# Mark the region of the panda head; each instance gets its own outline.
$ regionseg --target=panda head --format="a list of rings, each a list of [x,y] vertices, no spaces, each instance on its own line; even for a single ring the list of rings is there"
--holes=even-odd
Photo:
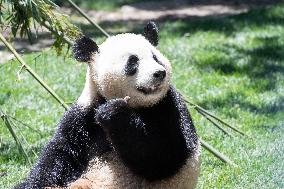
[[[84,36],[78,40],[76,42],[73,48],[73,54],[76,60],[88,63],[90,68],[88,74],[91,74],[91,77],[96,87],[94,89],[99,94],[108,100],[118,98],[131,97],[128,102],[130,107],[146,107],[154,105],[165,96],[170,86],[171,70],[171,65],[167,58],[162,55],[155,47],[158,43],[158,30],[156,26],[153,22],[150,22],[145,26],[143,35],[128,33],[117,35],[109,38],[99,46],[92,40]]]

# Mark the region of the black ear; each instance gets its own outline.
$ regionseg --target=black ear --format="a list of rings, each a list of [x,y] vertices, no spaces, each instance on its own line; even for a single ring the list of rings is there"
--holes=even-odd
[[[145,27],[144,26],[144,31],[143,35],[153,46],[157,46],[158,44],[159,38],[158,33],[158,31],[159,33],[158,28],[154,22],[150,21],[150,23],[149,21]]]
[[[91,61],[92,55],[93,53],[98,52],[98,48],[99,49],[96,43],[91,39],[85,36],[83,36],[76,40],[73,46],[73,56],[77,61],[82,62],[87,62]]]

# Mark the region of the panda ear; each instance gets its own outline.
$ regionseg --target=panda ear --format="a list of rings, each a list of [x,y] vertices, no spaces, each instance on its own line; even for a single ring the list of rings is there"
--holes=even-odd
[[[92,57],[92,54],[99,51],[98,45],[91,39],[85,36],[83,36],[76,40],[73,46],[73,56],[77,61],[82,62],[90,62]]]
[[[158,27],[156,25],[153,21],[149,21],[151,22],[148,22],[146,26],[144,27],[144,31],[143,35],[153,46],[157,46],[158,44],[159,38],[158,34],[159,30],[158,32]]]

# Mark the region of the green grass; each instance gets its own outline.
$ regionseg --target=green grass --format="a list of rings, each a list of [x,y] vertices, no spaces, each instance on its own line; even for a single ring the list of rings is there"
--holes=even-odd
[[[191,110],[199,135],[227,155],[238,164],[238,168],[233,168],[221,162],[206,151],[202,150],[202,166],[199,181],[198,188],[284,188],[284,136],[284,5],[276,5],[266,9],[257,9],[241,15],[221,18],[211,18],[161,23],[161,39],[159,48],[171,60],[173,67],[173,82],[177,89],[194,101],[237,126],[250,135],[252,138],[246,138],[236,135],[235,139],[226,137],[192,109]],[[0,66],[0,105],[9,114],[16,117],[40,131],[40,135],[24,127],[19,127],[16,131],[23,134],[30,145],[24,145],[33,161],[37,159],[33,152],[38,153],[43,146],[50,139],[63,112],[63,108],[26,73],[22,71],[21,80],[17,81],[16,73],[20,68],[17,62],[10,62]],[[69,58],[57,57],[53,50],[41,53],[37,53],[24,56],[25,60],[30,64],[65,101],[74,101],[80,93],[84,83],[85,65],[76,63]],[[9,188],[24,178],[30,169],[19,152],[6,127],[0,122],[0,182],[0,188]],[[137,27],[130,31],[138,31]],[[120,30],[125,31],[125,25]],[[186,37],[187,32],[191,37]],[[115,27],[119,28],[119,23]],[[102,37],[97,40],[102,41]]]

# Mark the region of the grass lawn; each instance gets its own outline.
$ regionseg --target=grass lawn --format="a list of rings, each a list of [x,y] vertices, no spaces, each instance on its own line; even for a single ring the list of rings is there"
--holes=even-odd
[[[173,82],[177,89],[194,101],[237,126],[250,135],[252,138],[245,138],[233,133],[236,137],[230,138],[224,135],[193,110],[191,110],[199,135],[206,141],[213,145],[231,158],[239,167],[233,168],[224,164],[203,149],[202,154],[202,166],[199,181],[198,188],[284,188],[284,72],[284,5],[276,5],[269,8],[252,10],[247,13],[236,16],[217,18],[211,18],[161,23],[161,39],[159,48],[171,60],[173,67]],[[27,142],[25,146],[29,155],[34,162],[43,145],[50,139],[64,110],[34,79],[23,70],[21,74],[21,80],[17,80],[17,72],[20,68],[17,62],[13,61],[0,66],[0,105],[5,112],[28,124],[38,131],[19,125],[16,129],[17,133],[26,137]],[[73,102],[79,95],[83,87],[86,66],[75,62],[70,58],[58,57],[53,50],[48,50],[41,53],[32,53],[23,57],[54,90],[67,102]],[[25,161],[18,151],[17,147],[4,124],[0,120],[0,188],[10,188],[26,176],[31,167]],[[97,39],[102,42],[102,37]]]

